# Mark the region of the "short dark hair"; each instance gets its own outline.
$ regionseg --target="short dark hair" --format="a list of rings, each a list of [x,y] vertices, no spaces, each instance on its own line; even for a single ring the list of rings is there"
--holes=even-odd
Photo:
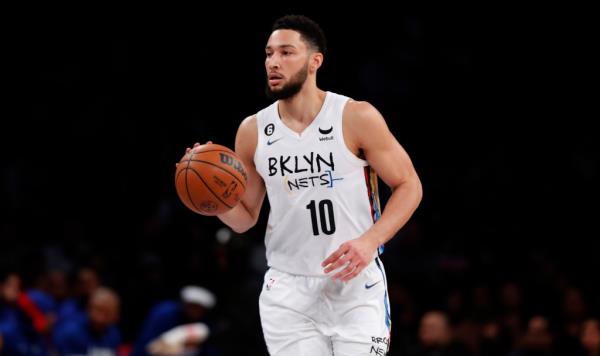
[[[299,32],[302,38],[314,49],[321,53],[325,54],[326,50],[326,39],[323,31],[319,25],[313,20],[303,15],[286,15],[276,20],[272,27],[272,32],[281,29],[287,29]]]

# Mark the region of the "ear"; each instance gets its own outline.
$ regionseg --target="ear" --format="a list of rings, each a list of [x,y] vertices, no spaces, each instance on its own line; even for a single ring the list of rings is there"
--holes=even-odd
[[[324,57],[322,53],[319,52],[315,52],[311,54],[309,62],[309,71],[312,75],[313,74],[319,69],[323,62]]]

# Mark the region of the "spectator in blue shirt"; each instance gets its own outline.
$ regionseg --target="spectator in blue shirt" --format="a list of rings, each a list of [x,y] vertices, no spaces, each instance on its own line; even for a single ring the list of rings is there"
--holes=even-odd
[[[21,280],[18,274],[14,273],[8,273],[0,276],[0,336],[2,339],[2,345],[0,348],[2,355],[38,355],[42,356],[47,354],[47,345],[43,335],[49,331],[49,324],[41,310],[27,293],[23,293],[21,289]]]
[[[198,286],[186,286],[181,291],[181,299],[164,301],[159,303],[150,311],[149,315],[143,324],[139,335],[133,349],[132,356],[142,356],[149,355],[148,348],[152,341],[156,340],[162,335],[178,326],[200,322],[204,321],[207,311],[213,307],[216,303],[214,295],[206,289]]]
[[[86,316],[86,310],[89,299],[92,293],[101,286],[101,281],[99,276],[95,269],[83,266],[78,270],[74,287],[74,296],[67,298],[58,306],[57,315],[57,324],[72,320],[76,318],[82,318]]]
[[[90,297],[86,316],[82,318],[76,318],[58,325],[54,333],[54,345],[59,354],[64,355],[76,355],[101,353],[104,355],[117,355],[117,350],[121,343],[121,334],[118,328],[117,323],[119,319],[119,309],[120,301],[118,295],[113,291],[104,287],[95,290]]]

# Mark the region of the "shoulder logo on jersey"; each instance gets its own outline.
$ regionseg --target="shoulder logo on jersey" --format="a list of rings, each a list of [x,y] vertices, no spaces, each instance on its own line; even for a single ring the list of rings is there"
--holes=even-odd
[[[274,132],[275,128],[273,123],[271,123],[267,125],[266,126],[264,130],[264,131],[267,136],[271,136]]]
[[[267,141],[267,145],[271,145],[282,139],[284,137],[279,137],[279,138],[271,140],[272,139],[268,139]]]
[[[332,132],[333,128],[333,127],[328,128],[330,129],[325,129],[325,130],[319,127],[319,131],[322,135],[326,135]]]
[[[332,126],[328,129],[323,129],[319,127],[318,130],[321,135],[329,135],[333,130],[333,126]],[[323,142],[326,141],[331,141],[335,138],[334,137],[333,135],[329,136],[323,136],[319,137],[319,141]]]

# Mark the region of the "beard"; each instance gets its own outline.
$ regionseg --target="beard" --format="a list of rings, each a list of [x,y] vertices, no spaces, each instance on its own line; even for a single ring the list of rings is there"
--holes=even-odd
[[[275,100],[282,100],[287,99],[294,96],[301,90],[303,85],[307,78],[308,74],[308,62],[306,65],[291,77],[288,83],[283,85],[281,88],[273,90],[269,87],[268,80],[268,76],[266,84],[265,91],[268,98]]]

